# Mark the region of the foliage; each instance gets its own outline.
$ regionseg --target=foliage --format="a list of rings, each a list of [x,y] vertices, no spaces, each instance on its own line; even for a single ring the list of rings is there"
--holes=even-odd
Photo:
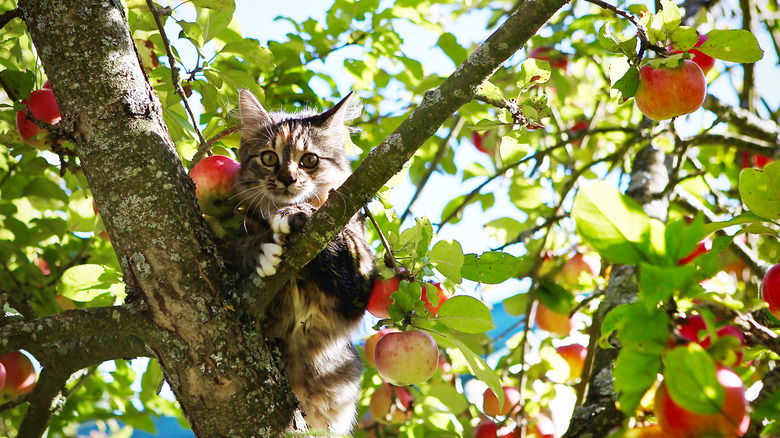
[[[596,405],[588,394],[606,383],[594,379],[602,370],[612,374],[606,385],[624,416],[610,420],[618,435],[632,424],[654,420],[646,401],[663,373],[673,399],[692,412],[711,413],[724,396],[715,376],[715,364],[723,351],[739,347],[716,341],[709,348],[685,341],[679,334],[684,314],[704,316],[709,333],[733,323],[750,338],[744,361],[736,370],[748,385],[764,381],[766,388],[776,387],[777,321],[765,315],[758,287],[765,270],[780,258],[778,239],[780,163],[752,164],[780,157],[777,92],[757,84],[753,63],[777,75],[776,56],[762,51],[754,35],[778,36],[778,22],[767,18],[779,5],[760,5],[760,22],[738,30],[732,15],[749,15],[729,3],[717,3],[684,12],[671,0],[658,5],[573,3],[562,8],[522,51],[505,63],[447,123],[422,145],[400,174],[386,183],[369,207],[376,222],[370,229],[382,276],[403,276],[387,318],[374,325],[422,329],[432,334],[442,350],[442,364],[433,379],[416,387],[413,416],[399,425],[380,424],[366,415],[371,395],[383,382],[371,366],[365,370],[357,436],[471,436],[474,427],[485,418],[478,395],[487,386],[503,399],[502,385],[522,390],[521,412],[516,416],[495,419],[507,428],[526,427],[540,415],[551,415],[551,401],[570,398],[569,408]],[[234,0],[195,0],[180,5],[127,0],[125,13],[136,43],[152,47],[159,66],[145,65],[183,165],[188,170],[207,150],[235,158],[239,141],[234,117],[239,89],[249,89],[270,108],[329,107],[346,88],[356,89],[366,107],[352,140],[356,167],[407,118],[426,93],[447,79],[408,53],[407,27],[438,35],[437,48],[457,67],[474,49],[457,30],[458,18],[490,16],[483,26],[493,30],[514,6],[511,2],[458,2],[418,0],[382,4],[377,0],[334,0],[323,19],[286,19],[295,30],[263,44],[238,28]],[[47,80],[22,19],[10,19],[0,30],[2,97],[0,111],[0,297],[5,314],[0,327],[55,316],[70,308],[95,309],[125,302],[125,272],[117,258],[84,175],[73,138],[48,139],[46,152],[24,144],[14,123],[23,100]],[[48,428],[48,436],[73,436],[76,425],[93,420],[117,428],[154,431],[154,416],[175,416],[187,424],[175,401],[157,394],[164,375],[153,358],[142,372],[120,359],[72,371]],[[707,76],[711,89],[703,110],[672,122],[650,123],[632,104],[640,65],[677,62],[690,54],[669,55],[662,48],[692,49],[697,29],[711,36],[699,50],[722,61]],[[590,335],[589,361],[581,380],[566,381],[565,363],[552,347]],[[608,266],[573,285],[561,281],[560,273],[576,252],[597,252]],[[778,430],[779,409],[771,388],[754,403],[751,436]],[[548,333],[532,324],[539,305],[576,316],[576,331],[570,335]],[[28,410],[39,409],[33,393],[1,406],[0,435],[15,435]],[[434,317],[419,298],[437,300],[433,280],[452,293]],[[632,266],[633,289],[611,282],[618,265]],[[547,47],[566,60],[527,58],[531,48]],[[684,265],[679,263],[706,238],[713,248]],[[639,158],[649,148],[661,154],[661,172]],[[434,191],[443,202],[440,209],[418,202]],[[495,319],[512,315],[510,330],[497,334]],[[339,75],[322,66],[328,59],[345,59]],[[569,437],[586,427],[574,414]],[[402,191],[417,191],[407,206],[398,202]],[[614,305],[609,287],[630,298]],[[618,348],[616,360],[603,362],[599,355]],[[15,9],[14,0],[0,0],[0,12]],[[571,414],[555,413],[556,422],[564,428]],[[167,48],[173,28],[181,39]],[[154,16],[167,23],[162,35]],[[661,202],[660,214],[648,206]]]

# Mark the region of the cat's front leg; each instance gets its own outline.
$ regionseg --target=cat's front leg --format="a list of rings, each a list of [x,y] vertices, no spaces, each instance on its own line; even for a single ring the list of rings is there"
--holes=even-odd
[[[310,217],[317,209],[309,204],[294,204],[280,208],[271,218],[270,224],[274,234],[274,240],[283,245],[286,235],[299,232],[308,221]]]

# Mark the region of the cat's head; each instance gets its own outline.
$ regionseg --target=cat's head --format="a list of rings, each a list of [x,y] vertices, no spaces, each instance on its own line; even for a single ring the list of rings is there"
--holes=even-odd
[[[328,111],[321,113],[309,111],[297,113],[267,112],[250,91],[242,90],[239,95],[239,109],[242,127],[239,157],[241,165],[236,181],[236,193],[249,214],[267,218],[279,208],[290,204],[306,202],[318,207],[327,199],[329,191],[341,185],[351,172],[345,148],[348,132],[344,123],[359,115],[360,102],[350,94]]]

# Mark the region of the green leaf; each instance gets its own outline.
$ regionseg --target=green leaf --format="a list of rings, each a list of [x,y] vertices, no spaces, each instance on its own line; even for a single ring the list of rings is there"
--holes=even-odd
[[[525,315],[527,308],[529,297],[529,293],[521,293],[505,299],[504,299],[502,303],[506,312],[513,316],[518,316]]]
[[[537,296],[544,306],[556,313],[569,315],[574,305],[574,296],[571,292],[564,288],[560,284],[550,281],[540,281],[537,291]]]
[[[743,213],[727,221],[719,222],[713,222],[705,224],[703,228],[703,235],[707,236],[717,231],[734,225],[749,224],[757,222],[764,222],[763,218],[753,213],[747,212],[749,213]]]
[[[94,211],[92,197],[84,194],[82,190],[76,190],[71,194],[67,209],[67,227],[68,231],[92,232],[95,231],[96,221],[96,215]]]
[[[470,127],[474,130],[481,131],[485,131],[501,126],[511,125],[513,123],[502,122],[502,121],[486,119],[483,119]]]
[[[543,191],[541,185],[532,183],[525,179],[518,179],[513,180],[508,192],[511,201],[515,206],[524,211],[527,211],[537,209],[540,205],[540,201]]]
[[[448,57],[452,60],[455,65],[459,65],[465,61],[469,54],[459,42],[458,44],[457,38],[452,33],[444,32],[438,40],[437,44]]]
[[[491,284],[496,284],[501,283],[517,275],[519,263],[519,259],[513,255],[501,252],[492,251],[481,254],[466,254],[461,271],[463,278],[482,283]]]
[[[520,70],[517,77],[517,87],[521,89],[526,89],[538,84],[546,83],[551,77],[551,70],[549,62],[544,60],[540,60],[533,58],[529,58],[522,62]]]
[[[624,41],[617,37],[612,31],[612,22],[607,22],[600,28],[598,35],[598,41],[601,46],[608,51],[616,53],[622,53],[630,56],[633,55],[637,42],[635,37]]]
[[[101,295],[110,293],[118,297],[124,297],[124,284],[117,282],[117,272],[102,265],[92,264],[85,264],[72,267],[65,271],[57,288],[58,293],[74,301],[81,302],[89,302]]]
[[[707,33],[708,39],[700,46],[695,49],[705,54],[724,61],[740,63],[753,63],[763,59],[763,51],[760,47],[754,34],[744,29],[728,29],[726,30],[714,30]]]
[[[599,181],[580,191],[574,202],[571,215],[575,222],[577,231],[587,243],[594,247],[602,257],[614,263],[623,264],[636,264],[640,261],[646,259],[650,244],[650,226],[648,217],[636,201],[621,194],[617,190],[606,183]]]
[[[197,7],[212,9],[227,9],[231,11],[235,10],[235,5],[234,0],[192,0],[192,4]]]
[[[461,276],[461,268],[464,261],[464,257],[460,243],[450,240],[444,240],[436,243],[430,253],[430,261],[438,271],[449,279],[456,283],[460,283],[462,279]]]
[[[220,51],[220,53],[230,53],[239,55],[247,61],[251,61],[253,66],[257,66],[262,70],[268,72],[274,70],[274,57],[270,50],[260,46],[259,41],[251,39],[245,39],[240,41],[233,41],[226,44]]]
[[[612,95],[621,103],[634,96],[638,85],[639,69],[635,66],[629,64],[626,58],[620,57],[612,61],[609,68],[609,76],[611,84],[611,88],[616,91]]]
[[[529,144],[518,144],[518,142],[515,138],[508,136],[502,136],[499,148],[499,152],[502,162],[507,164],[519,162],[527,153],[529,148]]]
[[[771,162],[761,170],[749,168],[742,170],[739,179],[739,192],[743,202],[754,213],[767,219],[774,220],[780,218],[780,161]]]
[[[691,253],[702,239],[709,233],[705,234],[704,229],[704,220],[703,215],[697,214],[693,221],[689,224],[683,219],[679,219],[668,224],[665,230],[665,243],[667,257],[672,263],[676,264],[678,260],[682,259]]]
[[[703,348],[694,342],[689,345],[672,349],[665,354],[665,363],[664,380],[671,399],[682,408],[695,413],[704,414],[715,414],[720,412],[725,396],[725,391],[722,385],[717,380],[715,363]]]
[[[640,263],[639,288],[639,296],[641,301],[643,301],[649,310],[655,309],[658,304],[669,299],[675,291],[683,288],[691,279],[697,268],[692,265],[661,267],[644,263]]]
[[[620,403],[620,410],[631,416],[635,412],[643,396],[656,380],[658,374],[662,369],[661,357],[656,354],[650,354],[630,348],[622,348],[615,363],[613,375],[614,381],[614,387]]]
[[[457,330],[461,332],[474,334],[486,332],[495,328],[489,308],[481,301],[475,298],[464,295],[459,295],[448,298],[441,306],[436,321],[440,322],[450,328]]]

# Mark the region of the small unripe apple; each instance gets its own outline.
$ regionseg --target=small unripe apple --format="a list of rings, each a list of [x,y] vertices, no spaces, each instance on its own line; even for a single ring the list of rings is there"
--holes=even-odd
[[[566,361],[569,366],[569,379],[575,379],[580,377],[584,368],[584,365],[587,354],[587,348],[580,344],[571,344],[558,347],[556,349],[559,355]]]
[[[693,49],[688,50],[694,57],[690,60],[699,65],[705,75],[714,66],[715,62],[714,58],[701,52],[701,51]],[[703,34],[699,34],[698,40],[694,47],[698,47],[708,40],[708,36]],[[675,51],[673,46],[670,46],[669,50],[673,53],[683,53],[680,51]]]
[[[562,335],[568,335],[573,330],[574,326],[573,322],[569,315],[555,312],[547,308],[540,300],[537,304],[535,316],[535,322],[538,327],[551,333]]]
[[[371,314],[378,318],[388,318],[389,316],[388,310],[393,301],[391,295],[399,289],[399,280],[396,276],[386,279],[377,276],[374,281],[372,290],[367,309]]]
[[[667,435],[679,438],[698,438],[708,436],[714,436],[726,438],[742,436],[747,430],[750,419],[747,413],[747,401],[745,397],[745,387],[740,377],[729,368],[723,365],[716,364],[716,375],[718,381],[725,391],[725,398],[719,412],[714,414],[699,414],[684,409],[675,403],[670,396],[663,381],[659,387],[655,397],[655,413],[662,428]]]
[[[384,381],[381,386],[375,390],[371,397],[369,404],[369,411],[376,420],[383,423],[392,424],[399,424],[404,422],[411,416],[414,402],[412,395],[407,388],[394,386]]]
[[[439,354],[436,342],[429,334],[421,331],[413,330],[405,332],[387,333],[377,342],[374,352],[374,357],[378,374],[393,385],[404,386],[418,384],[428,380],[434,373],[437,367]]]
[[[531,58],[548,61],[552,69],[564,70],[565,71],[568,65],[568,61],[566,55],[556,51],[553,47],[539,47],[531,50],[528,54],[528,58]]]
[[[436,289],[438,301],[437,305],[434,307],[428,299],[426,288],[423,288],[421,298],[425,303],[426,307],[432,316],[436,317],[441,306],[451,295],[442,287],[440,283],[436,282],[430,282]]]
[[[37,376],[33,365],[29,358],[19,351],[13,351],[0,356],[0,361],[4,366],[6,373],[6,378],[5,383],[0,393],[0,404],[7,402],[31,391],[35,385]]]
[[[501,386],[504,394],[504,404],[500,407],[498,398],[490,388],[486,389],[483,394],[483,412],[487,415],[493,417],[510,415],[508,414],[519,411],[520,407],[521,395],[517,388],[509,386]]]
[[[399,330],[394,328],[383,328],[378,332],[372,335],[366,340],[364,348],[365,360],[370,366],[375,367],[375,361],[374,356],[375,348],[377,343],[385,334],[390,333],[399,332]]]
[[[219,155],[212,155],[201,160],[191,169],[190,176],[196,186],[196,195],[201,212],[210,216],[219,217],[227,216],[233,212],[238,203],[234,193],[235,178],[240,166],[238,162],[230,157]]]
[[[780,264],[776,264],[767,271],[763,278],[761,286],[761,292],[763,300],[767,303],[769,312],[776,318],[780,319]]]
[[[712,250],[712,239],[706,238],[699,242],[694,250],[690,254],[683,258],[678,260],[678,265],[682,266],[689,263],[697,257],[708,252]]]
[[[582,282],[581,276],[584,274],[587,276],[598,277],[601,267],[601,260],[598,254],[593,252],[587,253],[582,253],[578,252],[566,261],[558,274],[557,279],[562,286],[573,289],[578,289]]]
[[[491,421],[485,420],[476,426],[474,430],[474,438],[497,438],[498,429],[497,425]]]
[[[676,67],[645,65],[640,69],[638,86],[634,98],[639,109],[648,118],[654,120],[663,120],[691,113],[700,108],[706,96],[707,86],[704,74],[697,64],[689,60],[684,60]]]

